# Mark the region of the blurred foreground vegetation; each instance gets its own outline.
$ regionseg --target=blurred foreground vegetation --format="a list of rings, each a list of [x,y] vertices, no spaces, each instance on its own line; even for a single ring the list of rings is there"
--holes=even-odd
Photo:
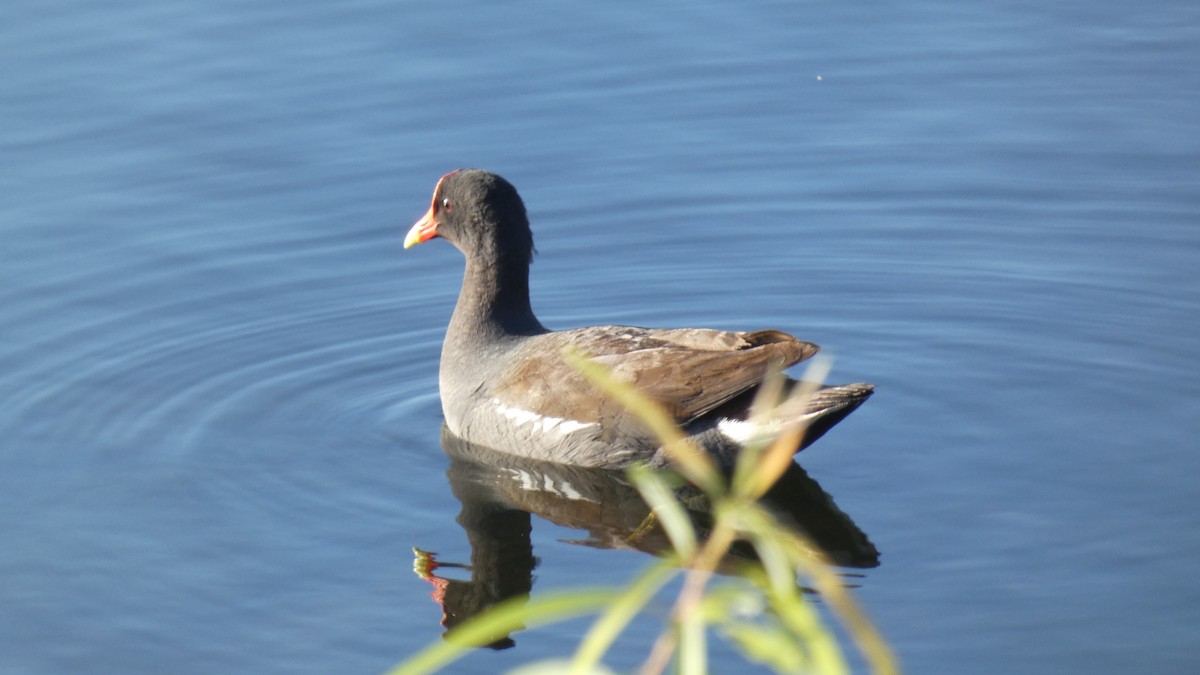
[[[731,474],[721,472],[708,455],[688,442],[656,403],[612,378],[607,371],[574,353],[566,357],[596,384],[639,415],[661,439],[679,473],[675,475],[635,466],[628,474],[651,509],[653,522],[665,530],[675,550],[620,587],[572,589],[519,597],[498,604],[461,625],[392,670],[389,675],[432,673],[446,667],[463,653],[492,641],[494,636],[589,615],[597,617],[569,659],[533,662],[514,671],[522,675],[611,673],[603,664],[604,656],[635,617],[646,612],[667,584],[682,575],[678,593],[671,602],[664,625],[638,672],[660,674],[674,662],[677,672],[689,675],[708,673],[708,641],[713,634],[731,642],[748,661],[764,665],[778,673],[849,674],[845,648],[802,589],[809,588],[820,596],[873,673],[891,675],[900,672],[890,648],[865,615],[818,547],[801,533],[783,526],[758,501],[792,462],[805,430],[801,424],[788,424],[768,442],[748,445]],[[711,502],[713,521],[706,538],[700,538],[675,490],[681,479],[702,489]],[[769,378],[759,391],[752,417],[762,422],[772,419],[772,411],[787,404],[781,401],[783,376]],[[717,569],[738,541],[749,544],[758,563],[741,563],[735,575],[716,577]],[[828,362],[818,361],[788,397],[810,396],[822,378]]]

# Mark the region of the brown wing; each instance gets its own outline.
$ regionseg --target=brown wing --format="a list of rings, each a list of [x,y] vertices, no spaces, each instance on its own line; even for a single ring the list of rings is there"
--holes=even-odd
[[[562,359],[563,350],[570,347],[590,356],[596,362],[609,368],[618,377],[661,403],[680,424],[696,418],[761,382],[770,365],[788,366],[816,354],[818,347],[779,331],[769,330],[744,333],[699,329],[664,330],[614,326],[604,326],[549,333],[527,341],[512,365],[491,390],[493,395],[510,404],[544,415],[586,422],[623,419],[625,412]]]

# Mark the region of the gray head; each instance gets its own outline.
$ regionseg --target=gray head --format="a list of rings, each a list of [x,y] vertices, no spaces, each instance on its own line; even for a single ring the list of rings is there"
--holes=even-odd
[[[447,239],[469,258],[488,265],[504,261],[528,267],[534,254],[533,242],[525,207],[515,188],[499,175],[479,169],[463,169],[447,173],[437,182],[429,210],[410,230],[405,240],[405,249],[437,237]]]

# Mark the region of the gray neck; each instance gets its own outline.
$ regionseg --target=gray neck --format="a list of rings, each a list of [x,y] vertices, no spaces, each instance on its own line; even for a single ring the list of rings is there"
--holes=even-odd
[[[547,332],[534,315],[529,300],[528,265],[515,263],[504,259],[485,262],[475,259],[468,259],[463,279],[463,284],[446,337],[446,344],[468,348],[502,341],[506,338],[533,335]]]

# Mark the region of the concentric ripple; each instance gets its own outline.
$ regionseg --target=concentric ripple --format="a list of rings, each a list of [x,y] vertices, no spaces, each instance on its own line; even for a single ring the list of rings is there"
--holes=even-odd
[[[13,447],[36,447],[44,461],[72,465],[82,471],[133,469],[146,462],[201,464],[209,478],[209,489],[227,490],[226,498],[275,501],[288,510],[323,493],[332,502],[331,491],[304,484],[303,472],[286,469],[287,458],[306,452],[318,467],[356,445],[428,452],[441,420],[436,391],[437,358],[443,318],[422,317],[421,312],[444,312],[447,303],[405,299],[397,283],[405,274],[393,255],[400,249],[392,231],[350,233],[341,239],[321,235],[271,242],[263,232],[221,243],[195,232],[76,252],[73,262],[52,270],[15,267],[16,277],[0,293],[14,320],[0,347],[0,400],[7,402],[2,433]],[[429,428],[407,429],[404,420],[427,418]],[[264,489],[263,480],[298,482]]]

